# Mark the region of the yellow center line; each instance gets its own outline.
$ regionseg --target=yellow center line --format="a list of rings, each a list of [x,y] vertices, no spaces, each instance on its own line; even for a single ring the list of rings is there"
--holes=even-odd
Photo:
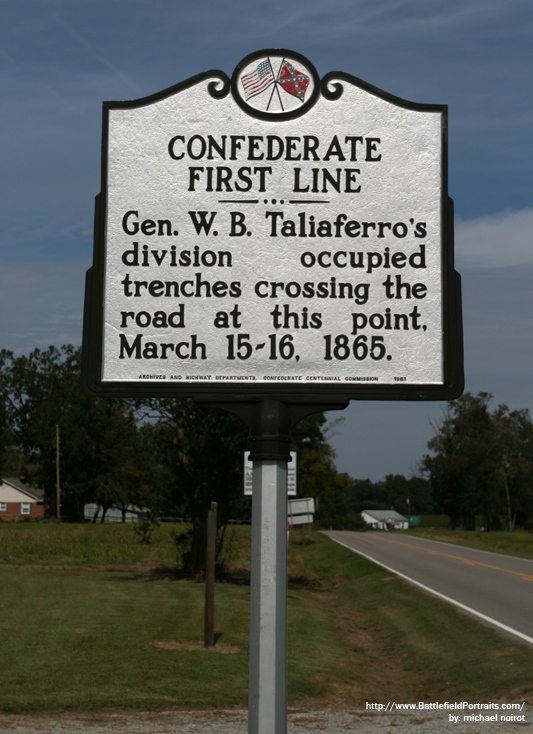
[[[411,549],[422,551],[431,555],[437,555],[459,561],[466,565],[477,566],[483,567],[492,570],[517,576],[527,581],[533,581],[533,575],[507,569],[478,561],[463,558],[459,556],[444,552],[431,549],[427,549],[420,546],[403,541],[394,540],[380,536],[374,536],[380,538],[380,540],[393,544],[404,546]]]

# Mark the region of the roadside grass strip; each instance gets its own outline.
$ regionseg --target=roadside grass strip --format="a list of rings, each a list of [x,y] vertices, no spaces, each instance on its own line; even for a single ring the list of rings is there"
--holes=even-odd
[[[424,526],[406,531],[401,531],[401,536],[410,535],[491,552],[516,556],[533,560],[533,533],[521,530],[510,531],[486,532],[479,530],[472,531],[454,530],[443,527],[428,527]],[[426,522],[424,515],[421,521]]]

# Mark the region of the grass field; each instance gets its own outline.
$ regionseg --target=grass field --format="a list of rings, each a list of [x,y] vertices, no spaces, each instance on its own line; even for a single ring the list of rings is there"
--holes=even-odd
[[[152,546],[140,545],[130,526],[63,526],[43,525],[0,526],[1,637],[0,708],[4,711],[128,708],[247,706],[249,587],[246,582],[250,528],[238,528],[232,542],[229,582],[217,584],[215,622],[217,643],[213,651],[203,649],[203,584],[183,581],[173,573],[174,551],[169,526],[157,529]],[[533,696],[533,654],[531,649],[504,639],[434,599],[421,594],[391,574],[316,533],[292,532],[289,553],[289,698],[292,703],[305,701],[310,705],[357,706],[373,700],[530,700]]]
[[[176,559],[175,547],[172,541],[172,533],[178,526],[163,523],[154,533],[150,544],[141,544],[136,536],[133,524],[57,524],[51,521],[38,523],[28,522],[24,523],[0,524],[0,563],[74,566],[79,565],[91,565],[98,566],[144,564],[173,564]]]
[[[445,523],[439,521],[439,519],[446,516],[423,516],[421,526],[408,531],[410,534],[431,539],[465,546],[493,552],[519,556],[525,558],[533,559],[533,533],[519,530],[512,531],[486,532],[479,530],[472,531],[450,530]]]

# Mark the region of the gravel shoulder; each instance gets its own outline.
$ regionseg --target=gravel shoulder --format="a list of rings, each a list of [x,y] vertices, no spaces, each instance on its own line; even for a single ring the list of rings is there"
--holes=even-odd
[[[138,712],[95,712],[79,714],[0,715],[0,734],[218,734],[247,734],[247,710],[218,710],[212,712],[200,711]],[[481,732],[504,734],[523,732],[533,732],[533,708],[528,706],[525,716],[526,722],[463,722],[451,723],[448,712],[417,712],[388,714],[357,710],[343,711],[290,709],[288,716],[288,734],[351,734],[379,734],[388,730],[397,734],[439,734],[452,731],[462,734],[477,734]],[[499,712],[498,717],[505,712]]]

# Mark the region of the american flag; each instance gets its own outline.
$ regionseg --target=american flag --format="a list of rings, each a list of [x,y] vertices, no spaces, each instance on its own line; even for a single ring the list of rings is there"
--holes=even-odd
[[[241,79],[245,93],[247,99],[260,93],[275,81],[271,64],[269,59],[265,59],[259,63],[254,71],[242,76]]]

